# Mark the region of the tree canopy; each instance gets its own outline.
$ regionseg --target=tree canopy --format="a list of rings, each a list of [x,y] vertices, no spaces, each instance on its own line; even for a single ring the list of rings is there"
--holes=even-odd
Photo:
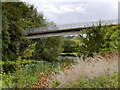
[[[46,21],[48,20],[44,19],[44,15],[42,13],[38,13],[36,8],[32,5],[30,5],[24,2],[6,2],[2,3],[2,21],[2,36],[3,34],[2,41],[3,41],[2,45],[3,57],[2,55],[3,61],[10,60],[15,60],[17,56],[16,53],[17,53],[17,49],[19,46],[20,50],[20,54],[24,56],[25,52],[28,52],[31,47],[31,41],[33,41],[34,40],[29,40],[25,37],[25,33],[24,30],[28,28],[35,28],[44,26],[55,25],[53,22],[48,22]],[[56,48],[62,45],[59,43],[60,39],[58,38],[46,38],[45,40],[41,39],[37,39],[36,42],[36,47],[35,47],[30,50],[34,51],[34,48],[38,48],[37,47],[45,49],[44,48],[42,45],[45,43],[49,45],[45,46],[45,47],[49,47],[50,51],[54,49],[52,49],[54,47],[55,52],[62,50]],[[45,53],[46,52],[46,48],[44,51],[44,53],[45,55],[49,53]],[[37,49],[36,53],[37,52],[42,52],[37,50],[41,50],[42,49]],[[26,57],[33,55],[33,51],[31,55],[30,54]],[[42,54],[43,55],[42,53],[39,53],[36,55],[39,56],[38,54]],[[59,44],[61,45],[58,45]],[[53,47],[52,46],[53,44]],[[55,56],[56,58],[56,55]]]

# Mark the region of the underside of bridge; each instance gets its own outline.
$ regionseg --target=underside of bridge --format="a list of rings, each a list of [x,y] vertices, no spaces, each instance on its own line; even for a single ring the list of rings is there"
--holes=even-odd
[[[87,29],[85,28],[73,28],[71,29],[58,30],[48,31],[44,31],[38,32],[30,33],[26,36],[30,39],[41,38],[48,37],[59,36],[72,35],[76,35],[80,34],[80,30]]]

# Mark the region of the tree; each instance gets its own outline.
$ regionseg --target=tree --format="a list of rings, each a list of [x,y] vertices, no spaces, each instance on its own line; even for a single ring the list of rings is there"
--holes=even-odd
[[[63,42],[63,38],[61,37],[49,37],[47,38],[41,38],[36,40],[37,42],[35,47],[35,51],[34,55],[35,59],[39,60],[44,59],[42,60],[50,61],[50,62],[58,59],[56,58],[59,56],[59,52],[60,54],[63,50],[63,46],[62,48]]]
[[[64,46],[63,44],[64,51],[62,52],[67,53],[71,53],[76,52],[75,46],[76,42],[75,44],[75,39],[71,38],[73,39],[67,38],[65,38],[64,41]]]
[[[98,26],[92,26],[91,28],[83,30],[82,32],[81,30],[81,34],[77,37],[79,39],[76,42],[77,51],[80,57],[81,56],[83,55],[84,57],[87,56],[87,57],[92,56],[93,58],[94,54],[94,53],[103,54],[106,52],[108,53],[112,53],[118,49],[119,47],[119,39],[118,34],[119,36],[119,29],[118,31],[119,26],[115,26],[109,25],[101,26],[101,21]]]
[[[24,30],[28,28],[31,28],[43,26],[47,25],[45,23],[45,19],[43,18],[43,14],[40,13],[40,14],[37,12],[36,7],[35,9],[33,5],[30,5],[23,2],[6,2],[2,3],[2,18],[3,16],[2,23],[3,21],[2,25],[3,26],[2,29],[3,38],[2,36],[3,40],[2,38],[3,42],[2,44],[3,50],[2,48],[3,52],[3,60],[7,60],[7,59],[11,60],[15,60],[17,56],[16,54],[17,52],[17,47],[19,47],[18,44],[24,43],[25,40],[26,42],[25,34]]]
[[[77,37],[79,41],[77,41],[76,48],[77,46],[77,51],[80,57],[81,56],[83,55],[84,56],[90,57],[88,56],[93,56],[95,52],[96,53],[100,53],[99,52],[102,47],[103,42],[104,43],[103,37],[105,33],[105,31],[106,25],[105,27],[101,27],[101,21],[98,26],[94,26],[94,24],[91,28],[85,29],[82,31],[81,30],[81,34]]]
[[[118,27],[119,29],[120,27],[118,24],[117,26],[113,26],[107,29],[106,35],[104,37],[104,42],[103,47],[104,47],[101,51],[105,52],[105,51],[109,53],[116,52],[118,49],[119,47],[120,49],[119,44],[119,33],[120,35]]]

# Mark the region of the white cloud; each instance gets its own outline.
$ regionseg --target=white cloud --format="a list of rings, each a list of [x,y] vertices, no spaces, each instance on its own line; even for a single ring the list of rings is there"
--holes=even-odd
[[[63,14],[75,11],[73,9],[68,7],[69,6],[63,5],[58,8],[56,7],[55,6],[53,3],[46,3],[48,4],[44,3],[43,3],[40,8],[40,9],[37,10],[50,13],[59,14]]]
[[[76,7],[75,10],[76,12],[81,13],[86,13],[85,9],[80,6],[78,7]]]
[[[53,2],[104,2],[102,3],[107,2],[113,2],[111,3],[117,2],[118,4],[118,1],[120,1],[120,0],[26,0],[22,0],[20,1],[31,2],[41,2],[45,3],[48,2],[46,3],[50,2],[48,3]]]
[[[35,5],[35,7],[37,7],[38,12],[42,12],[46,18],[55,22],[57,22],[57,24],[73,22],[87,21],[92,20],[98,20],[99,18],[103,19],[110,18],[117,18],[118,6],[118,1],[120,0],[22,0],[24,1]]]
[[[59,12],[58,9],[53,5],[55,4],[50,3],[48,4],[42,4],[41,9],[40,10],[44,12],[45,12],[58,13]]]
[[[60,13],[64,13],[73,12],[75,10],[71,8],[70,8],[67,6],[64,5],[60,7],[59,10]]]
[[[86,11],[83,7],[79,6],[70,5],[72,6],[68,5],[61,5],[61,6],[57,8],[53,3],[42,3],[38,10],[39,11],[50,13],[57,14],[64,14],[68,13],[77,12],[83,14],[81,13],[86,13]]]

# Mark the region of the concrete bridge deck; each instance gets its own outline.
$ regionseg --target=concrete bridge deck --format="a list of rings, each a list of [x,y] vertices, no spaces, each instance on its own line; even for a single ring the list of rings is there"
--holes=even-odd
[[[93,21],[95,22],[91,21],[93,22],[88,22],[84,23],[86,22],[74,24],[69,24],[56,26],[46,27],[32,28],[30,28],[24,31],[27,33],[27,37],[30,39],[32,39],[46,37],[60,36],[69,35],[75,35],[80,34],[80,30],[86,29],[89,28],[94,25],[95,26],[97,26],[99,23],[99,21]],[[117,25],[118,24],[118,20],[117,19],[114,19],[110,20],[105,20],[101,22],[101,24],[102,26],[107,25]]]

